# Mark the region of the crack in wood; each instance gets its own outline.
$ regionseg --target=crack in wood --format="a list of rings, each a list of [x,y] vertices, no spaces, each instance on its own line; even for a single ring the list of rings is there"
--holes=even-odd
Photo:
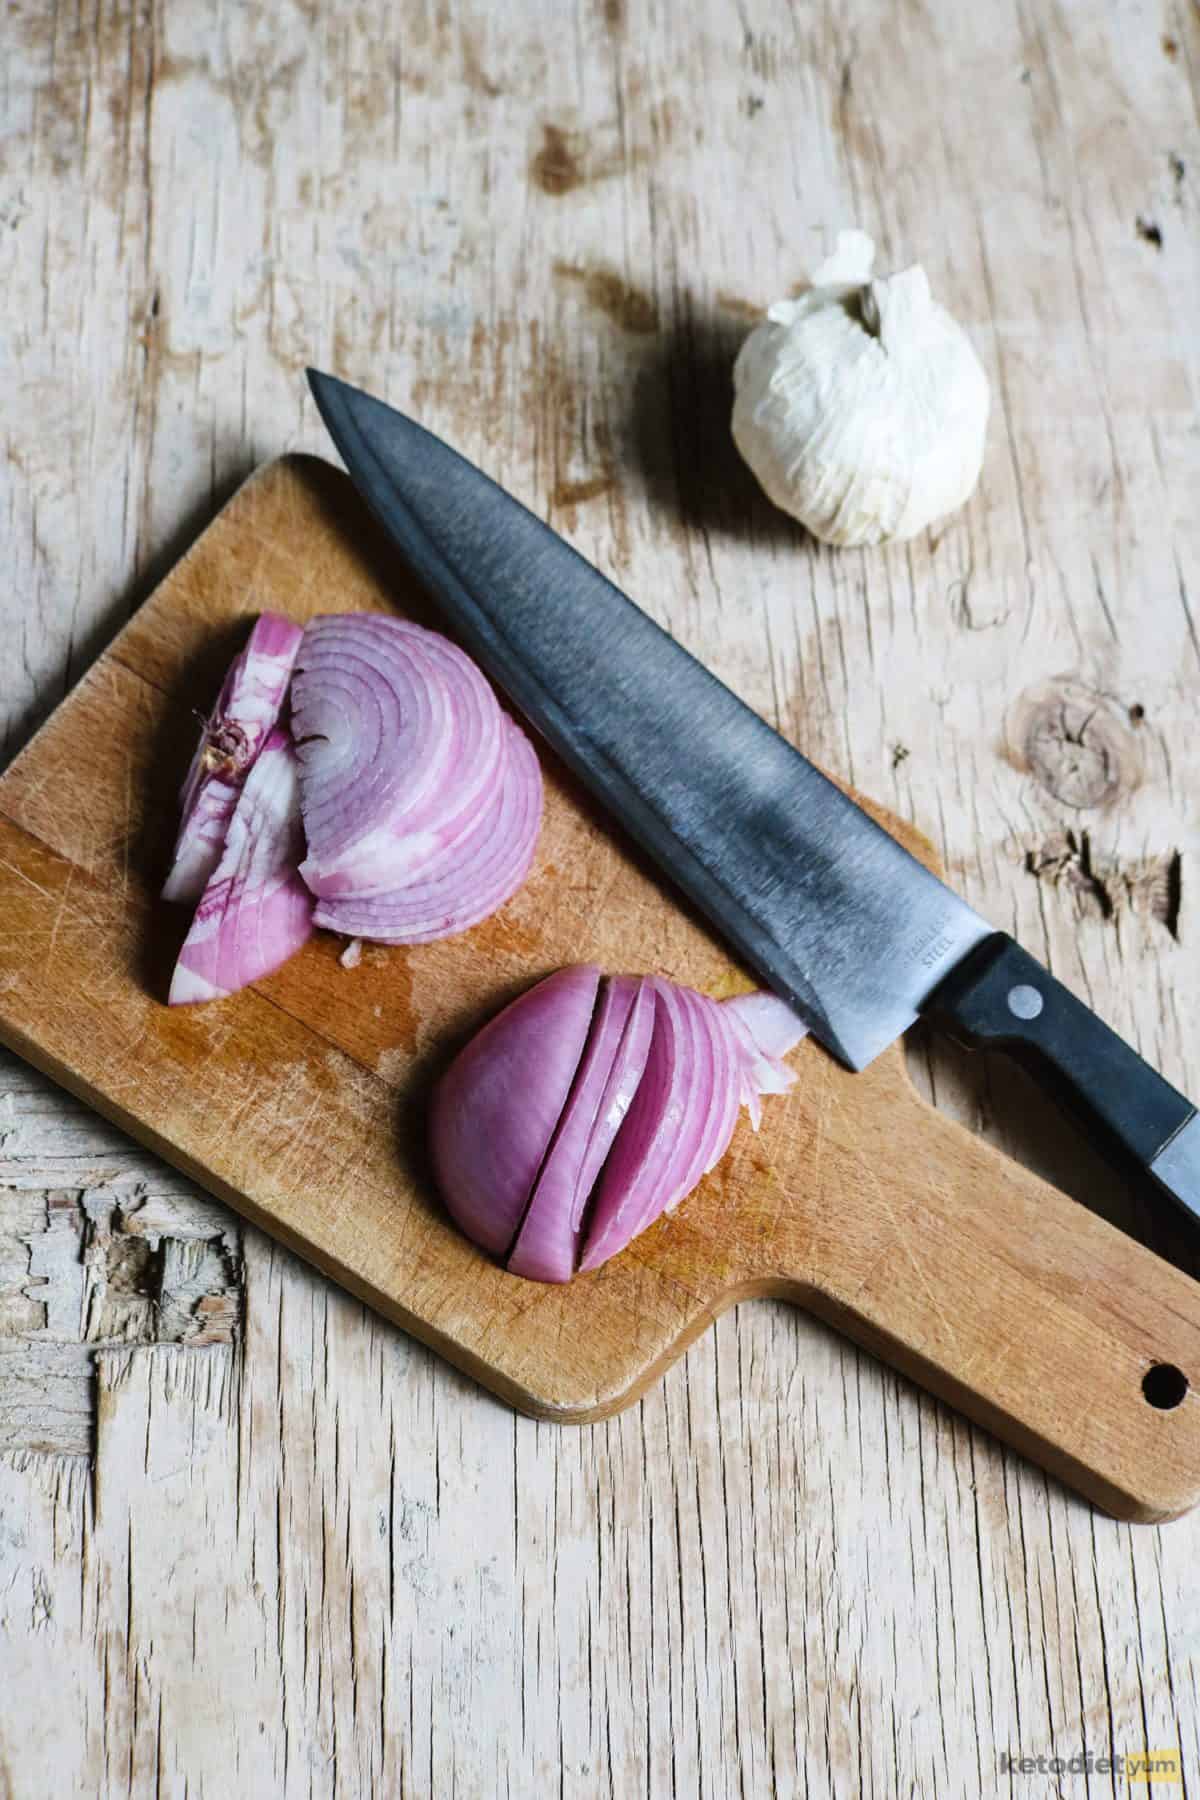
[[[236,1341],[244,1302],[240,1234],[235,1221],[208,1199],[153,1196],[144,1182],[130,1188],[34,1191],[0,1187],[0,1451],[30,1450],[77,1455],[92,1452],[96,1413],[94,1352],[120,1347],[179,1346],[202,1348]]]
[[[1182,857],[1178,849],[1129,862],[1095,853],[1091,832],[1068,829],[1025,851],[1024,867],[1029,874],[1055,888],[1063,888],[1075,899],[1080,916],[1095,915],[1105,922],[1116,923],[1127,913],[1147,917],[1164,927],[1171,937],[1179,942],[1182,901]]]

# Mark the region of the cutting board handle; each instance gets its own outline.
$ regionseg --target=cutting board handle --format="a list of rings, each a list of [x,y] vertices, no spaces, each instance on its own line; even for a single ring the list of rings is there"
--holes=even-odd
[[[895,1207],[878,1185],[889,1151],[859,1160],[874,1245],[850,1228],[848,1245],[831,1233],[816,1233],[814,1260],[797,1296],[806,1306],[1119,1517],[1156,1521],[1178,1516],[1200,1499],[1200,1338],[1194,1282],[1143,1246],[928,1105],[897,1066],[892,1108],[878,1108],[881,1137],[890,1140],[891,1158],[919,1157],[919,1180]]]

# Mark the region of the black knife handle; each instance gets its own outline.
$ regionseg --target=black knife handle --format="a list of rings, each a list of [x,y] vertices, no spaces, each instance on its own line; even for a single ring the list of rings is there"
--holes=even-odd
[[[996,933],[979,944],[939,985],[921,1009],[924,1015],[970,1049],[987,1048],[1005,1052],[1021,1063],[1074,1116],[1101,1149],[1125,1164],[1131,1158],[1196,1221],[1200,1223],[1200,1123],[1195,1106],[1153,1070],[1133,1049],[1007,934]]]

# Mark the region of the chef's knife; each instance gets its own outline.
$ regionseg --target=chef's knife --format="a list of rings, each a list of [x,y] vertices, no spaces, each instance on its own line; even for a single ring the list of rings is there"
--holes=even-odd
[[[309,370],[312,394],[355,483],[415,572],[436,596],[465,644],[572,768],[770,986],[790,1003],[833,1054],[858,1071],[922,1015],[970,1047],[1003,1050],[1023,1062],[1116,1160],[1135,1163],[1195,1219],[1200,1219],[1200,1124],[1195,1107],[1014,940],[990,926],[550,528],[446,444],[394,408],[334,378]]]

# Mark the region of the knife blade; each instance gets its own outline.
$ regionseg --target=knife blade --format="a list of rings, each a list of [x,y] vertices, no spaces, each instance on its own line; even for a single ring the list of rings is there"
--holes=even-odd
[[[567,763],[762,978],[791,1004],[835,1057],[859,1071],[924,1013],[969,1045],[1005,1049],[1027,1063],[1110,1152],[1144,1169],[1195,1217],[1200,1218],[1200,1125],[1195,1108],[1013,940],[996,931],[547,525],[441,440],[387,404],[333,377],[309,370],[313,397],[353,480],[406,560],[440,603],[464,643]]]

